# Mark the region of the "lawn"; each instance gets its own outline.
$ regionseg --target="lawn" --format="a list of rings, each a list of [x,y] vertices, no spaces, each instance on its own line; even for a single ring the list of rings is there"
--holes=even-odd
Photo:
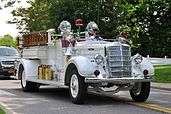
[[[5,114],[5,113],[0,107],[0,114]]]
[[[155,68],[155,72],[154,81],[157,82],[167,83],[171,83],[171,65],[158,65],[154,66]]]

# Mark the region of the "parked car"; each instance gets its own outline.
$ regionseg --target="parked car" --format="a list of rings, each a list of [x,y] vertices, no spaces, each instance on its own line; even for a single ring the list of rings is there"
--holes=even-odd
[[[15,66],[15,60],[16,62],[19,58],[19,54],[18,51],[14,48],[12,47],[0,46],[0,77],[4,77],[15,76],[16,74],[16,70],[14,64]]]

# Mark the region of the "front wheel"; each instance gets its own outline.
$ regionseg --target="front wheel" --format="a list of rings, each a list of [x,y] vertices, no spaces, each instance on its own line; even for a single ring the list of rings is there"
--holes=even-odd
[[[87,93],[87,87],[84,81],[84,78],[80,76],[78,72],[76,71],[78,70],[72,70],[71,74],[70,75],[70,79],[69,90],[71,101],[75,104],[82,104],[84,103],[84,99]]]
[[[25,92],[32,92],[30,91],[34,92],[32,91],[38,91],[40,86],[40,84],[33,82],[27,81],[26,78],[24,68],[21,68],[19,74],[20,76],[21,74],[21,82],[22,90]]]
[[[130,94],[133,100],[137,102],[142,102],[146,101],[149,96],[150,92],[150,82],[137,82],[139,83],[135,83],[133,87],[130,91]]]

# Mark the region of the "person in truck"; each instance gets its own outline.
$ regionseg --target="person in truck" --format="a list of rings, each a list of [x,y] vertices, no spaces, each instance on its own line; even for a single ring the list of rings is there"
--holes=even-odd
[[[71,28],[71,24],[67,21],[62,21],[59,26],[58,28],[61,34],[62,38],[62,45],[64,46],[61,46],[66,48],[65,56],[66,55],[67,56],[66,59],[66,61],[68,61],[73,53],[73,48],[75,45],[75,39],[73,38],[73,34]]]
[[[92,21],[88,23],[86,29],[85,37],[86,41],[99,41],[103,40],[103,38],[99,36],[99,29],[97,24],[93,21]]]

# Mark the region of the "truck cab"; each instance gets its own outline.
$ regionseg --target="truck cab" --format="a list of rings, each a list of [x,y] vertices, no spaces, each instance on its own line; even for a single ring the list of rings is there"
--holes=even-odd
[[[22,59],[18,62],[16,66],[18,66],[17,71],[18,79],[20,79],[23,91],[37,91],[41,85],[53,85],[59,87],[68,87],[70,95],[71,101],[76,104],[80,104],[84,102],[84,98],[86,97],[86,93],[90,90],[106,94],[107,93],[106,88],[110,88],[114,94],[120,91],[130,91],[130,94],[133,100],[141,102],[146,101],[149,95],[150,91],[150,82],[154,73],[154,69],[152,65],[148,59],[138,54],[131,56],[131,49],[130,45],[126,43],[122,40],[118,38],[118,39],[110,41],[101,40],[99,41],[86,41],[84,36],[82,40],[80,37],[80,33],[75,34],[70,31],[66,38],[66,34],[61,35],[57,35],[53,30],[49,30],[45,32],[24,33],[18,40],[21,51]]]

